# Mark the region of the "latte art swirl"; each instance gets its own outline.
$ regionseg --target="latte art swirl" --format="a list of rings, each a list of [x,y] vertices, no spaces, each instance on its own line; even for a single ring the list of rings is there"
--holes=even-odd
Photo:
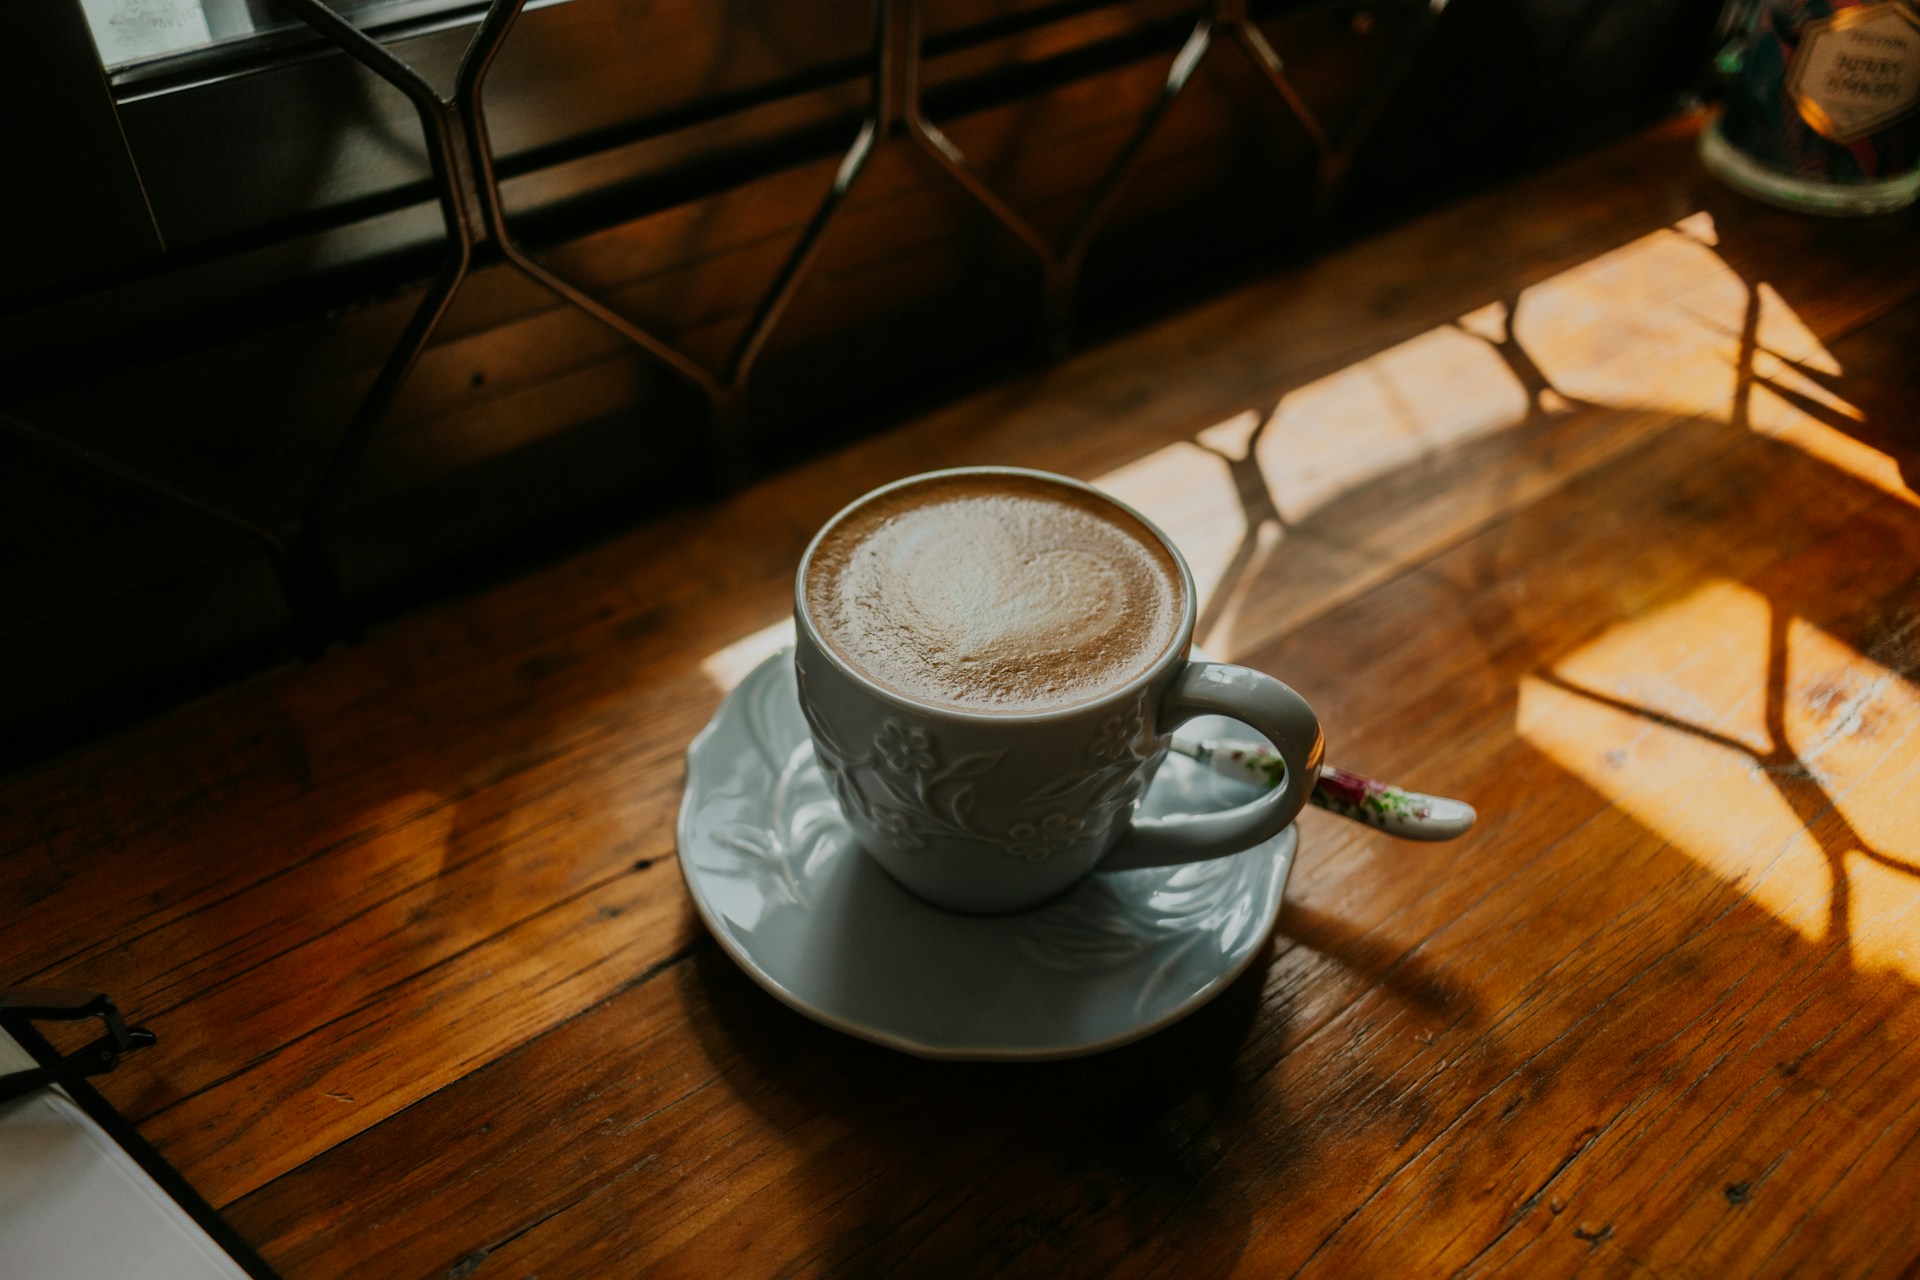
[[[1185,603],[1179,567],[1154,534],[1126,511],[1086,491],[1026,475],[939,476],[880,495],[842,518],[821,540],[808,564],[805,588],[808,611],[828,645],[854,668],[886,687],[915,700],[975,710],[1030,711],[1083,703],[1133,680],[1164,654],[1180,630]]]

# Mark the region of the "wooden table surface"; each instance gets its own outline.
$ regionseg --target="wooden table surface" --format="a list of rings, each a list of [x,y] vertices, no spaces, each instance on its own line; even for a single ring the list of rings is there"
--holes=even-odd
[[[765,483],[723,504],[671,514],[550,569],[385,626],[360,645],[270,674],[0,784],[0,982],[105,989],[162,1038],[102,1089],[286,1277],[915,1275],[1888,1275],[1920,1265],[1920,379],[1920,243],[1911,220],[1820,222],[1751,206],[1700,176],[1681,120],[1321,259]],[[683,750],[745,666],[774,645],[808,535],[850,497],[910,471],[983,461],[1034,465],[1098,481],[1162,521],[1194,562],[1208,649],[1279,673],[1317,705],[1335,762],[1475,803],[1482,825],[1457,844],[1410,846],[1312,811],[1277,932],[1250,971],[1203,1011],[1142,1043],[1081,1061],[1023,1066],[928,1064],[817,1027],[755,988],[702,930],[674,862]]]

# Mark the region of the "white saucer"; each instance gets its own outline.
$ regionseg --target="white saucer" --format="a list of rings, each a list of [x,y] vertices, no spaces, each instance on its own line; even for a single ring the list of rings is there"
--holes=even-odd
[[[1295,828],[1246,853],[1187,866],[1093,875],[1044,908],[1012,916],[972,917],[936,909],[911,896],[856,846],[818,768],[798,703],[790,649],[757,665],[689,747],[686,788],[677,828],[680,864],[695,905],[722,947],[762,988],[801,1013],[851,1035],[930,1059],[1011,1061],[1072,1057],[1115,1047],[1167,1026],[1215,997],[1252,961],[1277,918],[1297,843]],[[1171,755],[1142,800],[1145,814],[1218,809],[1241,803],[1254,791]],[[1195,734],[1247,736],[1245,727],[1213,718],[1192,723]]]

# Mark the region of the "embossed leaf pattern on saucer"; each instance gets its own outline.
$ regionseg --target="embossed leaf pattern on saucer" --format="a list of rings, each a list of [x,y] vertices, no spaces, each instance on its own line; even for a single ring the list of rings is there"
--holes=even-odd
[[[1227,857],[1158,871],[1163,880],[1154,893],[1142,894],[1118,876],[1094,876],[1064,901],[1025,917],[1016,936],[1025,955],[1048,968],[1068,972],[1132,963],[1149,954],[1157,961],[1137,992],[1136,1008],[1148,1005],[1163,994],[1158,987],[1190,949],[1203,944],[1231,949],[1255,940],[1251,932],[1266,926],[1255,907],[1261,866]]]
[[[934,909],[909,896],[857,848],[815,753],[797,700],[791,656],[781,654],[750,673],[688,752],[688,788],[679,823],[681,861],[694,902],[723,949],[769,992],[807,1015],[843,1031],[925,1057],[1000,1060],[1066,1057],[1125,1043],[1177,1019],[1211,998],[1253,959],[1277,914],[1294,846],[1293,832],[1249,853],[1188,866],[1091,876],[1045,908],[1014,916],[968,917]],[[1179,757],[1160,771],[1141,803],[1144,812],[1214,810],[1244,798],[1239,791]]]
[[[834,799],[824,788],[811,743],[803,733],[797,743],[787,725],[797,704],[792,687],[778,681],[747,681],[733,695],[753,754],[737,787],[717,793],[716,820],[700,852],[701,868],[721,877],[749,881],[756,892],[768,901],[807,905],[799,867],[843,845],[852,849],[852,837]],[[736,816],[743,808],[751,817]]]

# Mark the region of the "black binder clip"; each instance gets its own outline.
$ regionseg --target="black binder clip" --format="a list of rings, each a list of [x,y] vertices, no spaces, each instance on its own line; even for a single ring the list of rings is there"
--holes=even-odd
[[[0,1104],[42,1087],[113,1071],[123,1054],[154,1045],[158,1038],[143,1027],[129,1027],[111,998],[104,994],[48,988],[0,988],[0,1024],[12,1020],[39,1021],[80,1021],[97,1017],[105,1024],[106,1033],[85,1046],[46,1065],[0,1076]]]

